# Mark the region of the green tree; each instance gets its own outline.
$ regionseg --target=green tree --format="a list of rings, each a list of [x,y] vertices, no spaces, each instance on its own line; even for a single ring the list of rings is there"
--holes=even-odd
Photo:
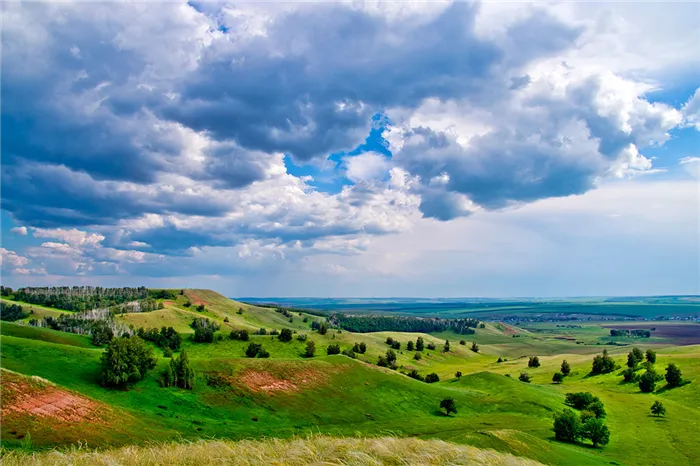
[[[578,416],[570,409],[566,409],[562,412],[554,415],[554,423],[553,427],[556,439],[561,441],[573,443],[580,434],[581,428],[581,422]]]
[[[169,387],[176,387],[184,389],[193,389],[195,375],[190,363],[186,352],[184,349],[177,358],[172,358],[164,374],[164,386]]]
[[[666,371],[665,378],[667,383],[669,387],[679,387],[682,383],[682,374],[680,368],[676,364],[672,363],[667,366]]]
[[[108,386],[124,387],[131,382],[135,382],[144,378],[149,370],[153,369],[156,366],[157,360],[151,348],[147,346],[141,338],[135,336],[130,338],[121,337],[112,339],[105,351],[101,357],[101,378],[103,385]]]
[[[502,363],[503,361],[502,357],[499,357],[497,361],[497,363]]]
[[[528,367],[535,368],[540,367],[540,362],[538,357],[536,356],[532,357],[530,357],[528,363]]]
[[[650,393],[654,391],[657,378],[657,374],[652,370],[648,370],[640,377],[638,385],[641,391],[645,393]]]
[[[253,343],[251,342],[248,346],[245,352],[246,357],[251,358],[255,358],[261,350],[262,349],[262,345],[257,343]]]
[[[446,353],[450,351],[450,344],[448,340],[446,340],[442,351],[444,353]]]
[[[636,374],[635,369],[631,367],[627,367],[622,373],[624,382],[634,382],[636,379]]]
[[[293,337],[292,330],[287,328],[283,328],[278,336],[279,341],[282,342],[287,342],[291,341]]]
[[[570,367],[569,363],[565,360],[564,359],[561,365],[561,373],[565,376],[569,375],[571,370]]]
[[[428,350],[434,351],[436,349],[436,345],[432,342],[429,342],[426,346]]]
[[[462,377],[462,373],[461,371],[457,371],[455,374],[455,376],[458,380],[459,379]]]
[[[425,381],[424,377],[421,376],[416,369],[413,369],[407,374],[406,375],[411,378],[421,381]]]
[[[327,333],[328,329],[328,328],[327,324],[323,323],[319,325],[318,332],[318,333],[322,335],[324,335]]]
[[[666,414],[666,410],[662,403],[659,400],[655,401],[651,407],[651,410],[652,414],[658,417]]]
[[[440,380],[438,375],[435,373],[429,373],[425,378],[425,382],[428,383],[434,383],[439,381]]]
[[[608,428],[601,419],[595,418],[589,418],[581,429],[581,437],[591,440],[594,448],[595,448],[609,444],[610,433]]]
[[[420,352],[416,352],[413,359],[417,361],[421,360],[422,358],[422,356]]]
[[[440,401],[440,408],[445,410],[446,417],[450,415],[450,413],[455,413],[456,415],[457,411],[456,404],[453,398],[446,398]]]
[[[643,355],[642,358],[638,358],[638,354],[634,351],[635,350],[639,351],[636,347],[634,350],[628,353],[627,362],[627,366],[631,368],[636,368],[639,363],[643,360]]]
[[[92,343],[97,346],[108,344],[114,336],[114,334],[109,324],[104,320],[96,320],[92,326]]]
[[[652,364],[654,364],[656,361],[656,352],[651,349],[648,349],[646,352],[646,361]]]
[[[306,344],[305,352],[304,353],[304,357],[309,358],[310,358],[314,357],[316,349],[316,346],[314,341],[308,340]]]
[[[424,349],[424,340],[422,337],[418,337],[416,341],[416,351],[423,351]]]
[[[360,349],[359,353],[364,354],[366,353],[366,349],[367,349],[366,343],[362,342],[360,344],[359,350]]]
[[[473,342],[470,349],[472,349],[470,350],[476,353],[479,352],[479,346],[474,342]]]
[[[390,368],[396,364],[397,356],[395,352],[391,349],[390,349],[386,351],[386,353],[385,358]]]
[[[596,417],[597,418],[602,418],[606,416],[606,412],[604,408],[604,404],[599,400],[598,400],[589,404],[585,409],[593,413]]]
[[[561,372],[558,372],[554,373],[552,380],[555,383],[562,383],[564,380],[564,376]]]
[[[414,343],[413,341],[409,341],[406,347],[407,351],[414,351]]]
[[[327,347],[327,355],[335,355],[340,354],[341,351],[340,348],[339,344],[332,344]]]
[[[393,345],[394,341],[392,337],[387,337],[386,341],[385,342],[386,344],[390,346]]]
[[[523,382],[530,383],[531,381],[530,377],[529,376],[526,372],[521,372],[520,377],[519,375],[519,380]]]
[[[459,343],[461,345],[466,345],[466,341],[464,340],[460,340]]]
[[[608,354],[607,349],[605,349],[602,355],[595,356],[593,361],[591,373],[594,375],[607,373],[612,372],[615,368],[615,363],[613,359]]]

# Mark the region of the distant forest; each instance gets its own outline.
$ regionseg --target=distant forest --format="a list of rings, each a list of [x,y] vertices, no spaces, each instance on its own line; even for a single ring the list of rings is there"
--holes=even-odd
[[[14,290],[3,286],[0,292],[3,296],[11,296],[18,301],[60,309],[79,312],[89,310],[107,308],[130,302],[140,301],[141,310],[146,311],[156,309],[155,299],[162,298],[172,298],[176,296],[174,292],[167,290],[150,290],[144,287],[132,288],[128,287],[118,288],[109,288],[86,286],[75,286],[71,287],[27,287]]]
[[[474,334],[475,330],[480,324],[479,320],[470,318],[458,319],[428,318],[393,316],[356,316],[340,314],[335,314],[329,317],[330,323],[345,330],[358,333],[365,333],[383,331],[412,332],[430,333],[433,332],[452,331],[459,334]]]

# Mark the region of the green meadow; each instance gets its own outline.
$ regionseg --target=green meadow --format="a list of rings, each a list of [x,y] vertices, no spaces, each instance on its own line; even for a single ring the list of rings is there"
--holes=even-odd
[[[105,451],[110,448],[187,440],[299,439],[319,435],[341,438],[369,437],[416,438],[491,450],[548,464],[605,464],[686,465],[700,464],[700,344],[680,344],[671,337],[642,339],[610,337],[609,321],[562,328],[561,323],[539,323],[518,327],[498,322],[487,322],[472,335],[381,332],[359,334],[331,328],[323,335],[310,329],[311,321],[324,321],[323,317],[294,311],[289,317],[273,309],[238,303],[208,290],[187,290],[175,299],[163,300],[163,309],[145,313],[123,314],[117,319],[137,327],[173,326],[183,337],[182,347],[187,353],[195,373],[194,389],[162,388],[160,381],[169,359],[150,342],[159,361],[144,379],[124,389],[103,388],[99,383],[100,359],[105,347],[94,347],[89,337],[4,321],[1,326],[2,408],[1,440],[4,454],[10,457],[80,444]],[[604,402],[611,443],[595,449],[588,443],[567,444],[554,439],[553,415],[565,409],[565,393],[588,391]],[[657,351],[656,370],[661,373],[670,362],[680,366],[685,384],[670,389],[661,381],[653,393],[641,393],[636,383],[624,383],[621,374],[632,346]],[[222,325],[212,343],[194,343],[189,325],[194,317],[207,317]],[[592,358],[606,349],[620,368],[603,375],[590,375]],[[376,366],[378,358],[388,351],[387,338],[401,342],[396,352],[398,370]],[[365,343],[367,351],[353,359],[344,355],[325,355],[329,344],[348,350],[356,343]],[[420,361],[405,345],[420,336],[437,349],[422,351]],[[274,335],[252,335],[259,328],[270,330],[292,329],[292,341],[282,342]],[[266,359],[245,357],[249,343],[260,343],[271,355]],[[566,359],[572,368],[562,384],[552,384],[552,377]],[[440,382],[427,383],[405,376],[414,369],[422,376],[436,372]],[[440,400],[454,398],[458,412],[448,417],[440,409]],[[649,408],[656,400],[662,401],[668,412],[664,417],[651,416]],[[250,341],[230,340],[227,335],[234,329],[251,331]],[[304,358],[306,343],[301,335],[317,344],[315,357]],[[37,411],[29,399],[39,400],[51,409]],[[700,325],[687,323],[683,335],[700,330]],[[540,367],[528,368],[528,359],[538,355]],[[517,380],[522,371],[531,376],[530,384]],[[71,412],[63,400],[69,400],[77,407]],[[443,352],[444,341],[449,340],[451,350]],[[479,352],[470,350],[472,342],[478,344]]]

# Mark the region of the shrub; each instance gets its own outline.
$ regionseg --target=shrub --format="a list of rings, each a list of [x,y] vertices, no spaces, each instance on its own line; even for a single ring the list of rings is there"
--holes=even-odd
[[[353,349],[344,349],[341,353],[341,354],[351,358],[354,359],[356,358],[356,354],[351,350]]]
[[[266,350],[263,348],[261,348],[258,354],[258,357],[261,358],[268,358],[270,357],[270,353]]]
[[[129,338],[120,337],[112,339],[105,351],[101,357],[101,376],[102,384],[106,386],[111,386],[124,387],[131,382],[135,382],[144,378],[149,370],[153,369],[156,365],[157,361],[151,348],[147,346],[141,338],[136,336]]]
[[[395,339],[391,345],[392,349],[399,350],[400,350],[401,343],[398,341],[396,340]]]
[[[418,337],[416,341],[416,351],[423,351],[424,349],[424,341],[422,337]]]
[[[397,358],[397,356],[395,352],[391,349],[390,349],[386,351],[386,353],[385,358],[390,367],[394,366],[396,362]]]
[[[340,347],[339,344],[332,344],[327,347],[327,355],[336,355],[341,353]]]
[[[251,358],[255,358],[262,349],[262,345],[258,343],[250,343],[247,348],[245,352],[246,357]]]
[[[470,349],[474,352],[477,353],[479,350],[479,346],[474,342],[473,342]]]
[[[526,372],[521,372],[520,377],[519,375],[519,380],[522,382],[530,383],[531,381],[530,377],[529,376]]]
[[[609,443],[610,433],[608,427],[604,424],[602,420],[595,418],[589,418],[581,428],[581,437],[591,440],[594,448],[596,448],[600,445],[603,446]]]
[[[451,412],[452,413],[457,413],[456,404],[453,398],[446,398],[440,401],[440,408],[445,410],[446,415],[449,416]]]
[[[210,319],[204,318],[195,318],[190,326],[194,329],[194,335],[193,340],[196,342],[205,342],[209,343],[214,341],[214,332],[220,328],[218,324]]]
[[[297,341],[303,342],[307,341],[307,337],[308,338],[306,334],[300,334],[296,336]]]
[[[528,363],[528,367],[535,368],[540,367],[540,362],[538,357],[536,356],[532,357],[530,357]]]
[[[291,329],[285,328],[283,329],[282,329],[278,337],[279,341],[282,342],[288,342],[292,340],[293,336]]]
[[[565,376],[569,375],[571,370],[570,367],[569,363],[565,360],[564,359],[561,365],[561,373]]]
[[[92,335],[92,343],[97,346],[108,344],[114,336],[114,334],[109,324],[104,320],[98,320],[93,323],[91,331]]]
[[[605,411],[603,403],[599,400],[597,400],[590,404],[584,408],[588,411],[592,412],[595,416],[597,418],[602,418],[606,416],[606,411]]]
[[[450,351],[450,344],[448,340],[446,340],[442,351],[444,353],[446,353]]]
[[[637,348],[633,348],[633,350],[628,353],[627,362],[627,366],[631,368],[636,368],[639,363],[643,361],[644,357],[643,353]]]
[[[666,410],[662,403],[659,401],[655,401],[651,407],[651,410],[652,414],[658,417],[666,414]]]
[[[652,349],[648,349],[646,352],[646,361],[652,364],[654,364],[656,361],[656,354]]]
[[[385,341],[387,345],[391,346],[392,344],[393,346],[394,341],[392,337],[387,337],[386,341]]]
[[[416,352],[414,355],[413,359],[417,361],[421,360],[422,358],[422,356],[420,352]]]
[[[425,378],[425,382],[428,383],[434,383],[439,381],[440,380],[439,377],[436,373],[430,373],[432,374],[428,374]]]
[[[417,370],[413,369],[407,374],[406,375],[411,378],[421,381],[422,381],[426,380],[419,374]]]
[[[427,349],[430,350],[434,350],[436,349],[436,345],[433,343],[431,342],[427,344]]]
[[[562,383],[564,380],[564,376],[561,372],[557,372],[553,374],[553,376],[552,381],[555,383]]]
[[[575,442],[581,431],[581,423],[579,417],[574,412],[569,409],[566,409],[562,412],[554,415],[554,423],[553,427],[555,434],[555,439],[566,442]]]
[[[462,377],[462,373],[461,371],[457,371],[455,374],[455,376],[458,380],[459,379]]]
[[[591,373],[595,375],[607,373],[612,372],[615,368],[615,363],[613,359],[608,355],[607,350],[604,350],[602,355],[595,356],[592,364],[592,368]]]
[[[318,332],[319,334],[324,335],[327,333],[328,329],[328,328],[327,324],[323,323],[319,325]]]
[[[667,366],[666,371],[665,378],[669,387],[679,387],[682,383],[682,374],[680,369],[673,362]]]
[[[637,378],[634,368],[631,367],[627,367],[622,373],[624,382],[634,382]]]
[[[303,355],[305,356],[303,357],[309,358],[314,357],[316,349],[315,342],[313,341],[307,341],[305,351]]]
[[[466,341],[464,340],[460,340],[459,343],[461,345],[466,345]]]
[[[247,330],[232,330],[229,336],[230,339],[235,340],[245,341],[249,341],[249,335]]]
[[[415,348],[414,343],[413,341],[408,341],[407,344],[406,349],[409,351],[414,351]]]
[[[223,321],[223,322],[227,323],[229,322],[229,318],[227,317],[225,317]]]
[[[566,393],[565,398],[565,403],[568,405],[573,407],[578,410],[584,410],[594,403],[600,401],[600,399],[589,392],[578,392],[574,393]]]
[[[184,303],[184,307],[188,308],[192,306],[192,303],[189,301],[188,301]]]
[[[197,306],[196,310],[199,312],[203,312],[205,309],[205,305],[203,304],[201,304]]]
[[[499,357],[497,361],[497,363],[502,363],[503,361],[502,357]]]
[[[654,391],[657,378],[657,374],[652,370],[648,370],[639,378],[639,382],[638,384],[641,391],[645,393],[650,393]]]

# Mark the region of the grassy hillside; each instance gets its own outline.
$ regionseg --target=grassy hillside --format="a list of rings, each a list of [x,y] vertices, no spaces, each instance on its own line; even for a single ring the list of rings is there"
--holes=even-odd
[[[96,452],[78,449],[67,453],[57,451],[31,455],[15,452],[3,456],[3,464],[8,466],[21,465],[102,465],[125,464],[152,465],[230,464],[235,465],[265,464],[312,465],[323,464],[362,465],[404,464],[449,465],[455,464],[479,466],[513,465],[534,466],[541,463],[510,455],[437,440],[423,440],[412,438],[380,437],[374,438],[335,438],[322,436],[285,440],[276,439],[252,441],[202,441],[184,444],[168,444],[146,447],[130,447],[103,452]]]
[[[330,330],[323,336],[309,328],[315,316],[293,315],[291,320],[273,309],[249,306],[203,290],[186,290],[174,300],[164,301],[164,310],[122,316],[128,321],[154,327],[173,325],[184,334],[183,344],[197,373],[194,391],[160,387],[160,375],[168,361],[157,348],[158,367],[128,391],[104,389],[97,382],[101,349],[92,345],[87,337],[3,322],[1,367],[24,375],[3,373],[2,444],[8,448],[47,448],[82,441],[95,448],[199,438],[238,439],[261,437],[287,438],[318,433],[342,437],[384,435],[448,440],[455,443],[500,451],[550,464],[700,464],[700,448],[694,440],[700,428],[700,346],[676,346],[652,340],[635,340],[642,349],[654,345],[658,350],[657,371],[662,373],[669,361],[680,365],[688,385],[666,390],[662,382],[654,394],[642,394],[636,384],[622,384],[621,369],[607,375],[589,376],[592,356],[606,348],[622,368],[630,347],[601,345],[604,329],[598,323],[551,332],[529,331],[503,324],[488,324],[474,335],[383,332],[360,334]],[[602,400],[608,413],[606,421],[612,432],[611,443],[602,450],[554,441],[551,415],[565,408],[564,394],[574,391],[590,391]],[[78,405],[101,406],[109,418],[98,420],[89,411],[66,429],[56,429],[66,407],[17,409],[6,389],[7,376],[18,386],[33,385],[17,377],[38,376],[68,399],[79,398]],[[227,336],[231,328],[293,328],[295,338],[285,344],[272,335],[252,335],[249,343],[223,338],[212,343],[194,343],[189,337],[191,318],[205,316],[222,324],[221,336]],[[399,371],[376,367],[377,358],[388,350],[387,336],[402,343],[397,351]],[[364,341],[368,351],[356,360],[340,355],[325,356],[326,347],[337,342],[344,350]],[[424,350],[418,362],[405,345],[419,336],[436,344],[436,350]],[[251,342],[261,343],[271,354],[271,359],[245,359],[245,348]],[[413,369],[424,375],[436,371],[441,381],[430,385],[399,374]],[[564,358],[572,365],[572,372],[560,386],[550,382]],[[446,418],[439,410],[440,399],[454,397],[459,413]],[[317,344],[316,358],[302,358],[305,343],[296,339],[301,333]],[[663,418],[650,417],[649,408],[656,399],[664,402],[669,414]],[[528,356],[540,356],[540,368],[527,368]],[[523,370],[533,378],[529,385],[516,379]],[[44,400],[48,396],[37,386],[32,397]],[[446,338],[450,341],[450,352],[441,351]],[[470,351],[471,341],[479,344],[479,352]],[[458,380],[456,370],[465,374]]]

